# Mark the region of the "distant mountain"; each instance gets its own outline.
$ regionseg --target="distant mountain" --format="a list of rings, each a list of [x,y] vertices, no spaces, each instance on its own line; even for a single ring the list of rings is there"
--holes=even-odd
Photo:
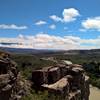
[[[0,47],[0,50],[7,52],[16,53],[26,54],[24,53],[28,54],[26,53],[30,54],[34,54],[45,53],[54,53],[60,51],[58,50],[54,50],[40,49],[32,49],[18,48],[12,48],[4,47]]]
[[[71,50],[65,51],[65,54],[75,54],[73,55],[78,54],[84,54],[82,55],[88,54],[88,55],[92,54],[96,55],[94,54],[100,54],[100,49],[93,49],[89,50]]]
[[[17,53],[26,54],[24,53],[28,54],[26,53],[31,54],[52,54],[59,53],[69,55],[73,55],[82,54],[84,55],[87,54],[85,55],[89,54],[87,55],[91,54],[95,55],[96,54],[100,54],[100,49],[84,50],[55,50],[41,49],[31,49],[17,48],[10,48],[4,47],[0,47],[0,50],[13,53]]]

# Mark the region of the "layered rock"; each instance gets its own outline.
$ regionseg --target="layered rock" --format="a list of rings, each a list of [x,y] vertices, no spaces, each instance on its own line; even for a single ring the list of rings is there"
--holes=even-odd
[[[58,100],[89,100],[89,93],[90,95],[89,88],[89,77],[86,76],[84,71],[81,65],[73,64],[68,65],[62,64],[64,65],[59,64],[61,65],[55,66],[44,68],[40,70],[34,70],[32,74],[32,79],[34,83],[35,87],[37,87],[36,89],[40,89],[38,87],[40,87],[45,90],[47,90],[50,95],[53,94],[57,96],[58,96],[62,97]]]
[[[14,81],[16,80],[15,74],[18,74],[16,73],[11,72],[15,70],[13,70],[13,62],[12,64],[9,58],[8,59],[8,54],[3,55],[5,54],[1,54],[0,57],[0,98],[3,100],[10,100],[8,98],[12,97],[11,96],[12,89],[14,85]]]
[[[15,62],[14,62],[10,59],[10,55],[7,53],[0,52],[0,100],[19,100],[24,94],[25,96],[25,83],[22,79],[19,72],[18,71],[17,67],[16,66]]]

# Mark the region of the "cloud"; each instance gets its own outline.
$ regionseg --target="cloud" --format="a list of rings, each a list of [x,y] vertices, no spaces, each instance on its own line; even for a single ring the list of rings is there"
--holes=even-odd
[[[66,23],[71,22],[76,20],[76,17],[80,16],[79,11],[77,9],[73,8],[67,8],[69,9],[64,9],[62,13],[62,17],[64,18],[61,18],[55,15],[51,15],[50,18],[51,19],[57,22],[60,22],[58,21]]]
[[[39,26],[47,24],[47,22],[42,20],[38,21],[34,24],[38,26]]]
[[[17,48],[28,48],[43,49],[60,49],[64,50],[77,49],[93,49],[100,48],[100,44],[99,46],[100,41],[100,37],[98,37],[94,39],[83,39],[79,37],[73,36],[64,36],[64,37],[52,35],[41,33],[31,36],[28,35],[26,36],[20,34],[20,35],[14,38],[0,38],[0,46],[10,47]],[[3,45],[5,44],[6,42],[6,45]],[[2,44],[3,42],[4,44]],[[9,44],[10,42],[10,46]]]
[[[50,18],[51,19],[57,22],[62,21],[62,18],[59,17],[55,15],[51,15]]]
[[[86,20],[82,21],[82,27],[87,30],[92,29],[96,29],[94,30],[100,31],[100,15],[99,17],[89,18]]]
[[[51,29],[55,29],[57,27],[55,26],[57,25],[53,24],[48,27]]]
[[[80,15],[78,10],[77,10],[74,8],[70,8],[68,9],[64,9],[63,14],[63,22],[70,22],[76,20],[76,17]]]
[[[5,24],[1,24],[0,27],[0,29],[8,29],[21,30],[29,28],[26,26],[18,26],[14,24],[9,25]]]

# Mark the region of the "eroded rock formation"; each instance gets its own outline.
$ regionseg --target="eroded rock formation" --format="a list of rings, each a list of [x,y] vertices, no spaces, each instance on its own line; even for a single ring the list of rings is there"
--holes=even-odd
[[[15,62],[14,62],[10,59],[10,55],[7,53],[0,52],[0,100],[19,100],[24,94],[25,96],[26,91],[25,88],[26,84],[25,86],[25,80],[22,80],[20,73],[19,73],[17,68]]]
[[[48,91],[48,93],[53,94],[57,96],[60,96],[60,99],[58,100],[89,100],[89,93],[90,95],[89,86],[89,77],[85,75],[85,73],[81,65],[72,64],[68,65],[64,64],[61,64],[61,65],[49,67],[44,68],[40,70],[34,70],[32,74],[32,79],[34,83],[34,87],[35,85],[36,89],[40,89],[41,88]]]
[[[46,67],[40,70],[33,70],[32,75],[32,80],[34,84],[35,89],[37,90],[41,89],[43,90],[47,90],[48,92],[48,94],[52,95],[52,94],[61,98],[58,100],[89,100],[89,93],[90,95],[89,86],[89,77],[85,75],[85,71],[83,69],[81,65],[73,64],[67,64],[63,63],[55,66]],[[0,100],[20,100],[22,96],[28,95],[26,94],[29,93],[30,87],[27,81],[21,77],[20,72],[18,72],[16,65],[17,64],[10,59],[10,55],[7,53],[0,53]],[[47,100],[54,100],[49,97],[49,99]],[[59,99],[54,99],[57,100]]]

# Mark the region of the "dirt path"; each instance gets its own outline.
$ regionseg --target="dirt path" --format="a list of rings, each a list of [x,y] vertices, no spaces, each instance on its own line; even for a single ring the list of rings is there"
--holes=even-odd
[[[100,100],[100,90],[94,87],[90,87],[90,96],[89,100]]]

